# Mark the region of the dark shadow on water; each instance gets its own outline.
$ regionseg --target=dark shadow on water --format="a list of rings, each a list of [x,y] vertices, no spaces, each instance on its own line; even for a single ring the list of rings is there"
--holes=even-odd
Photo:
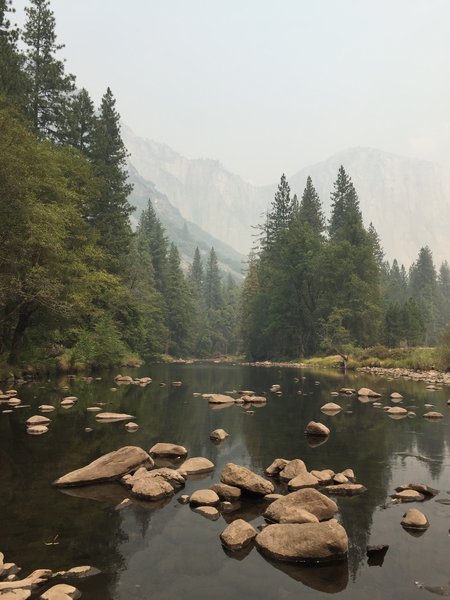
[[[245,547],[241,549],[236,551],[232,551],[228,549],[223,546],[222,547],[223,552],[230,558],[235,560],[240,561],[244,560],[250,554],[253,549],[253,543],[250,543]]]
[[[332,594],[342,592],[348,586],[349,573],[347,560],[331,564],[306,566],[300,564],[279,562],[269,559],[260,553],[270,565],[286,574],[291,578],[301,583],[306,586],[321,592]]]

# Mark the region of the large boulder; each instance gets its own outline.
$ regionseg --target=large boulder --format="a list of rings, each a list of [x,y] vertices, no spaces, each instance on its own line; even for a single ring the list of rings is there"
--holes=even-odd
[[[286,495],[272,503],[265,511],[264,516],[267,520],[279,523],[295,523],[299,522],[303,523],[305,518],[305,511],[315,516],[320,521],[331,519],[338,510],[336,503],[332,500],[313,488],[306,488]]]
[[[115,451],[111,452],[97,459],[88,465],[64,475],[55,481],[54,485],[60,487],[77,486],[117,480],[129,473],[132,473],[140,467],[153,468],[153,461],[149,455],[139,447],[133,446],[127,446]]]
[[[224,467],[221,474],[221,482],[229,485],[234,486],[251,493],[261,495],[265,495],[274,492],[274,487],[272,483],[249,470],[245,467],[231,463],[227,463]]]
[[[149,453],[151,456],[162,457],[176,458],[181,457],[185,457],[188,452],[186,448],[180,445],[169,443],[163,443],[159,442],[150,448]]]
[[[247,522],[242,519],[237,519],[225,528],[225,529],[220,535],[221,543],[229,550],[234,551],[239,550],[248,545],[257,535],[257,531]]]
[[[207,473],[213,471],[215,468],[215,464],[208,459],[203,457],[194,457],[187,460],[181,465],[180,469],[188,475]]]
[[[256,544],[260,551],[273,559],[292,562],[324,562],[346,558],[348,547],[348,539],[345,529],[334,519],[320,523],[284,524],[269,525],[255,537]]]

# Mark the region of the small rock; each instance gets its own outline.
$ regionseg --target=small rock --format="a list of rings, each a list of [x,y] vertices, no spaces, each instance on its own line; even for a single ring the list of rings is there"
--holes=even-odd
[[[129,422],[125,424],[125,427],[126,431],[130,432],[134,432],[138,430],[139,429],[139,425],[137,423],[133,422]]]
[[[392,406],[394,407],[389,407],[386,411],[388,414],[393,415],[406,415],[408,411],[405,408],[397,406]]]
[[[241,489],[237,487],[229,485],[222,483],[211,485],[210,489],[214,491],[222,500],[229,501],[235,501],[239,499],[241,495]]]
[[[214,441],[222,441],[228,437],[229,435],[225,430],[221,429],[216,429],[210,433],[210,439]]]
[[[313,515],[320,521],[331,519],[338,510],[335,502],[312,487],[290,493],[275,501],[266,509],[264,516],[267,520],[280,523],[282,522],[287,523],[304,522],[307,515],[305,516],[306,512]],[[308,516],[308,520],[311,520]]]
[[[434,411],[431,411],[424,414],[423,417],[429,419],[443,419],[444,417],[444,415],[442,413]]]
[[[381,394],[372,390],[369,388],[362,387],[358,392],[358,396],[363,396],[371,398],[377,398],[381,397]]]
[[[215,506],[219,504],[220,500],[219,496],[213,490],[209,489],[202,489],[200,490],[196,490],[191,496],[189,501],[191,506]]]
[[[26,425],[30,427],[38,425],[47,425],[50,423],[50,419],[41,415],[36,415],[31,417],[26,421]]]
[[[360,484],[350,483],[345,483],[341,484],[324,486],[323,491],[331,495],[346,495],[351,496],[363,493],[367,491],[364,485]]]
[[[245,467],[231,463],[227,463],[224,467],[221,474],[221,482],[237,487],[251,493],[261,495],[265,495],[274,491],[274,485],[270,482],[257,475]]]
[[[193,507],[193,512],[200,514],[206,518],[207,518],[214,521],[220,518],[220,514],[218,510],[214,507],[210,506],[198,506],[194,508]]]
[[[256,530],[248,523],[242,519],[237,519],[230,524],[220,535],[221,543],[228,549],[232,551],[240,550],[242,548],[250,544],[257,534]]]
[[[330,429],[321,423],[319,422],[310,421],[306,427],[304,432],[306,435],[323,436],[328,436],[330,433]]]
[[[398,401],[403,399],[403,397],[400,393],[396,392],[394,392],[390,394],[390,396],[391,400]]]
[[[336,484],[344,484],[349,482],[349,480],[343,473],[339,473],[335,475],[333,479]]]
[[[422,512],[417,509],[412,508],[406,511],[401,522],[401,525],[406,528],[417,529],[423,530],[429,528],[429,522],[426,516]]]
[[[182,446],[174,444],[168,443],[162,443],[160,442],[156,444],[149,450],[149,454],[153,456],[164,457],[169,457],[173,458],[186,456],[188,452],[186,448]]]
[[[400,492],[396,492],[396,493],[391,495],[391,498],[400,500],[402,502],[413,502],[417,501],[421,502],[425,499],[424,495],[416,491],[411,489],[407,489]]]
[[[171,496],[174,492],[173,486],[161,477],[151,477],[153,478],[142,477],[136,481],[131,490],[132,495],[140,499],[150,501],[154,501]]]
[[[41,405],[37,408],[42,412],[50,412],[54,411],[56,407],[52,405]]]
[[[64,578],[69,578],[82,579],[96,575],[101,573],[101,571],[95,567],[85,565],[81,566],[74,567],[65,572]]]
[[[293,479],[299,475],[308,472],[305,463],[300,459],[294,459],[289,462],[279,474],[281,480],[287,482]]]
[[[335,403],[331,402],[329,402],[322,406],[320,410],[325,413],[330,414],[328,415],[333,416],[342,410],[341,406]]]
[[[50,430],[47,426],[43,425],[34,425],[36,426],[31,426],[26,429],[27,433],[31,435],[41,435],[46,433]]]
[[[303,472],[305,473],[301,473],[294,478],[289,481],[288,484],[289,489],[293,491],[312,487],[317,487],[319,484],[319,480],[315,476],[307,472]]]
[[[320,483],[330,483],[333,479],[335,472],[329,469],[325,469],[320,471],[318,470],[312,470],[311,473],[313,476],[317,478]]]
[[[135,417],[131,415],[123,413],[105,412],[101,412],[95,415],[96,420],[102,422],[111,422],[134,419]]]
[[[281,458],[277,458],[272,462],[270,466],[265,469],[265,473],[269,476],[275,476],[279,475],[280,471],[282,471],[289,462],[288,460]]]
[[[81,597],[81,592],[74,587],[66,584],[58,584],[50,588],[39,597],[43,600],[76,600]]]
[[[184,505],[189,503],[190,499],[190,496],[185,494],[183,495],[182,495],[177,499],[179,503]]]
[[[202,457],[194,457],[187,460],[181,465],[181,469],[187,473],[187,475],[199,474],[211,472],[215,469],[215,465],[209,459]]]

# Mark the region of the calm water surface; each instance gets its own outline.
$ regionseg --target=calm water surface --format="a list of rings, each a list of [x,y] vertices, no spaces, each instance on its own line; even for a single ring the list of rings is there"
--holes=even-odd
[[[430,392],[423,383],[335,373],[219,365],[152,365],[128,372],[134,376],[151,376],[154,382],[147,387],[121,386],[113,393],[113,373],[104,373],[101,381],[62,380],[25,384],[18,396],[31,407],[0,415],[0,548],[6,559],[22,566],[24,575],[36,568],[65,569],[87,563],[102,569],[101,575],[76,583],[86,600],[173,599],[177,598],[258,599],[322,598],[333,592],[347,599],[400,599],[431,598],[431,593],[414,585],[417,580],[431,586],[445,586],[450,578],[450,506],[430,500],[423,503],[383,507],[396,486],[409,481],[423,482],[441,490],[438,498],[450,500],[450,410],[446,404],[450,390]],[[349,561],[332,567],[310,568],[268,562],[255,548],[242,554],[227,554],[222,547],[218,535],[234,518],[244,518],[256,526],[264,524],[259,503],[246,501],[240,511],[211,522],[177,502],[176,497],[219,481],[221,468],[227,461],[242,464],[260,473],[277,457],[303,459],[309,469],[331,468],[337,472],[350,466],[368,490],[363,496],[338,499],[339,517],[350,539]],[[216,464],[216,471],[200,479],[189,479],[184,490],[164,504],[140,503],[120,511],[115,508],[128,494],[118,483],[58,491],[50,485],[55,478],[125,445],[137,445],[147,450],[158,440],[186,445],[190,456],[206,456]],[[386,403],[392,390],[404,395],[403,407],[416,406],[416,419],[391,420],[383,411],[352,397],[330,398],[330,392],[342,386],[358,387],[366,385],[382,393]],[[212,411],[204,399],[193,397],[194,392],[221,392],[235,389],[252,389],[258,393],[267,392],[268,404],[248,415],[239,405]],[[126,433],[123,423],[101,424],[85,408],[96,402],[106,402],[105,409],[135,415],[141,428],[135,433]],[[57,404],[57,410],[48,414],[52,421],[50,432],[42,436],[27,435],[24,422],[44,403]],[[429,517],[430,527],[422,536],[412,536],[399,525],[403,514],[408,507],[417,507]],[[311,448],[302,431],[309,420],[320,420],[333,430],[327,442]],[[383,566],[369,566],[366,555],[366,544],[390,544]],[[319,406],[331,400],[341,403],[344,411],[333,418],[321,414]],[[429,422],[422,417],[429,402],[446,415],[443,422]],[[221,427],[232,435],[219,446],[209,440],[209,431]],[[66,411],[58,403],[66,394],[79,396],[77,405]],[[279,398],[268,391],[273,383],[281,384],[284,394]],[[397,453],[421,454],[433,460],[426,462]],[[169,385],[176,379],[184,382],[180,388]],[[59,545],[45,545],[58,536]]]

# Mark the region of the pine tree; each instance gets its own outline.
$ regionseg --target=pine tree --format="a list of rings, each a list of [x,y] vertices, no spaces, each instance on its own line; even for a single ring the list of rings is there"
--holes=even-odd
[[[293,207],[290,195],[290,187],[287,181],[285,174],[283,173],[272,203],[271,208],[267,215],[265,226],[263,228],[263,237],[262,244],[263,248],[270,249],[284,231],[286,231],[293,217]]]
[[[204,274],[203,265],[198,246],[197,246],[195,250],[193,261],[191,266],[189,270],[189,279],[191,283],[193,288],[201,291],[204,279]]]
[[[384,265],[385,258],[384,251],[382,247],[380,238],[372,222],[371,222],[367,231],[369,240],[372,246],[373,253],[377,264],[380,269],[382,269]]]
[[[301,222],[306,223],[317,233],[322,234],[325,230],[325,218],[323,213],[320,199],[313,185],[311,177],[308,176],[305,189],[303,193],[298,213],[298,218]]]
[[[74,147],[87,156],[90,156],[92,145],[92,140],[95,123],[95,114],[94,105],[86,89],[82,88],[72,98],[65,115],[65,119],[60,136],[62,142],[66,144]]]
[[[437,343],[438,333],[436,329],[437,325],[437,276],[432,254],[431,249],[427,246],[420,249],[418,258],[410,268],[409,283],[409,288],[410,294],[417,302],[421,311],[425,324],[426,330],[425,343],[430,344]]]
[[[342,164],[339,169],[337,178],[334,184],[334,191],[330,194],[332,211],[329,229],[330,238],[336,240],[346,240],[353,244],[358,243],[365,243],[367,235],[363,227],[362,218],[357,194],[351,179],[347,174]]]
[[[218,263],[217,254],[212,246],[208,259],[204,280],[204,299],[206,310],[216,310],[220,309],[222,305],[221,282],[221,278]]]
[[[14,12],[11,0],[0,0],[0,96],[5,96],[21,106],[24,100],[24,96],[26,88],[26,79],[22,69],[24,58],[18,49],[17,44],[19,37],[19,31],[17,27],[12,26],[9,16]]]
[[[100,244],[113,259],[112,270],[119,268],[120,259],[126,256],[131,239],[131,230],[129,217],[134,208],[128,203],[128,197],[133,187],[127,182],[128,176],[126,165],[127,152],[120,134],[120,116],[115,107],[116,102],[109,87],[101,100],[100,114],[95,121],[90,153],[94,171],[100,182],[98,196],[91,206],[88,219],[100,234]]]
[[[169,243],[163,226],[161,222],[158,218],[150,199],[149,198],[146,210],[143,211],[140,218],[140,227],[145,233],[147,242],[149,245],[149,251],[152,261],[155,277],[156,287],[163,294],[166,286],[167,270],[167,262]]]
[[[25,71],[28,77],[28,111],[33,128],[42,135],[53,140],[59,140],[59,130],[62,126],[69,96],[74,87],[74,76],[65,74],[64,63],[55,56],[64,46],[56,43],[55,19],[48,0],[30,0],[30,6],[25,8],[27,19],[23,34],[23,40],[26,45],[26,52]]]
[[[191,322],[191,318],[193,309],[192,300],[189,289],[180,265],[180,257],[177,249],[175,245],[171,244],[168,258],[167,281],[167,286],[165,296],[167,308],[167,322],[169,333],[169,341],[168,350],[170,354],[180,356],[188,354],[191,350],[192,337]]]

